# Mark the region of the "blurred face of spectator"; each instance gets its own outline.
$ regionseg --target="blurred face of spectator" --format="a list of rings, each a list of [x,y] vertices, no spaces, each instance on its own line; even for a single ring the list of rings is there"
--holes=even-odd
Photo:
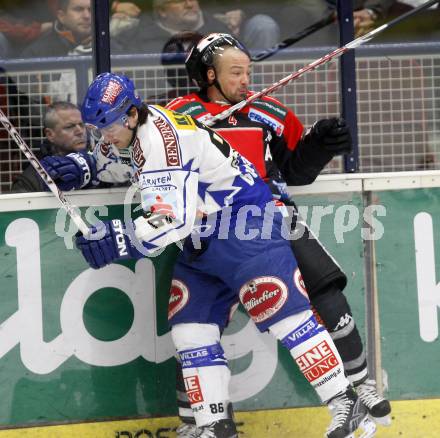
[[[57,15],[58,20],[66,29],[71,31],[74,35],[74,36],[80,40],[87,38],[91,35],[91,0],[70,0],[65,10],[59,8]]]
[[[224,95],[223,99],[217,87],[211,86],[208,91],[212,94],[212,100],[223,100],[225,96],[230,103],[236,104],[246,98],[250,80],[251,62],[248,56],[240,50],[232,47],[229,47],[214,56],[214,68],[209,68],[207,72],[208,81],[212,83],[216,78]]]
[[[45,131],[47,139],[57,147],[60,154],[65,155],[72,152],[80,151],[86,147],[86,130],[82,120],[80,111],[76,109],[65,109],[56,111],[53,120],[53,127],[47,127]]]
[[[163,25],[176,30],[193,30],[196,25],[198,24],[202,14],[198,0],[159,0],[156,9],[156,13]]]

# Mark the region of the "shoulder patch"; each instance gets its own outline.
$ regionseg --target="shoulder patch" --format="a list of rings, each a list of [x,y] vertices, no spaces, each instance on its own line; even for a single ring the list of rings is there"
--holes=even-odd
[[[170,119],[173,124],[177,129],[196,130],[196,127],[193,119],[187,115],[177,112],[168,110],[164,110],[165,115]]]
[[[206,113],[207,109],[199,102],[193,101],[195,102],[189,102],[179,107],[174,109],[176,111],[182,114],[189,115],[196,118],[201,114]]]
[[[286,117],[287,113],[287,109],[275,100],[266,100],[258,99],[252,103],[252,105],[265,111],[280,119],[284,119]]]

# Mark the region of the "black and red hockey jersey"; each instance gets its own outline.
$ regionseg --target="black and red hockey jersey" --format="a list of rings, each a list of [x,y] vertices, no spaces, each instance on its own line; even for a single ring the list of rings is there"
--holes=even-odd
[[[314,168],[311,172],[308,164],[304,163],[298,151],[298,147],[301,143],[304,131],[304,127],[294,113],[275,98],[264,96],[225,119],[218,122],[212,127],[219,133],[241,154],[253,163],[262,178],[271,185],[284,182],[291,185],[302,185],[311,183],[319,173]],[[206,96],[200,93],[193,93],[188,95],[174,99],[166,107],[170,109],[191,116],[201,122],[228,109],[231,105],[209,102]]]

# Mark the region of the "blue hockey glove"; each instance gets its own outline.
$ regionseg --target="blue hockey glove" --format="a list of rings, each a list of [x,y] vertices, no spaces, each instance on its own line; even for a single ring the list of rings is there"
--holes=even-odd
[[[77,233],[76,238],[76,246],[82,253],[89,266],[94,269],[98,269],[115,261],[136,258],[141,258],[143,255],[132,246],[129,237],[125,234],[123,222],[119,219],[115,219],[107,222],[103,222],[97,227],[92,226],[90,236],[84,237],[81,233]]]
[[[84,188],[90,184],[95,177],[96,173],[96,167],[94,163],[93,157],[86,153],[71,153],[65,156],[46,156],[41,161],[42,165],[46,170],[61,190],[66,191]]]
[[[290,196],[287,190],[287,185],[284,181],[275,179],[269,179],[266,183],[271,191],[274,198],[275,199],[282,200],[280,201],[285,202],[289,201],[290,197]]]
[[[350,131],[344,119],[340,118],[331,118],[327,119],[322,119],[316,122],[312,127],[309,134],[311,142],[320,146],[333,155],[348,154],[352,152],[352,141]]]

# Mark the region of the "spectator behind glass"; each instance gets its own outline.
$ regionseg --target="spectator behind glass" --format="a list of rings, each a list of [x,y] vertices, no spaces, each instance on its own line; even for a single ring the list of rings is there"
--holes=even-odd
[[[39,0],[2,0],[0,3],[0,58],[17,58],[25,47],[43,34],[47,32],[51,29],[54,16],[54,0],[46,0],[42,2]]]
[[[64,156],[70,153],[83,151],[87,151],[87,139],[85,127],[82,121],[81,114],[77,106],[68,102],[57,102],[47,106],[43,122],[45,138],[37,155],[40,160],[47,156]],[[31,164],[16,179],[12,185],[11,192],[19,193],[26,192],[42,192],[48,190],[47,186]]]
[[[272,6],[261,0],[235,0],[233,1],[216,1],[221,10],[214,14],[214,17],[226,24],[229,29],[230,33],[244,43],[249,50],[263,50],[273,46],[280,41],[280,28],[277,22],[273,19],[271,15],[275,15],[278,7],[278,2]]]
[[[50,32],[42,36],[24,50],[22,54],[23,57],[45,57],[85,55],[92,55],[92,32],[91,9],[91,0],[59,0],[58,7],[56,14],[56,19]],[[52,97],[53,101],[70,101],[76,92],[76,79],[74,71],[64,71],[52,79],[45,88],[44,92]],[[119,47],[114,44],[113,51],[119,53]]]
[[[172,99],[189,93],[196,90],[195,85],[189,81],[186,69],[184,64],[186,57],[193,46],[201,40],[203,36],[197,32],[186,31],[174,35],[168,40],[163,49],[161,57],[161,63],[164,67],[167,84],[173,88],[163,93],[150,95],[146,98],[148,102],[154,104],[164,105]]]
[[[138,25],[121,33],[115,38],[124,48],[124,52],[135,53],[161,53],[168,40],[174,35],[184,31],[196,31],[202,34],[211,32],[227,32],[228,28],[224,24],[217,20],[207,13],[203,13],[200,8],[198,0],[153,0],[153,11],[152,15],[143,14],[139,17],[139,21]]]
[[[111,5],[110,31],[110,37],[117,37],[121,33],[129,30],[138,26],[140,21],[139,16],[143,11],[138,5],[133,2],[125,2],[113,1]]]
[[[27,47],[22,53],[23,57],[36,57],[59,56],[78,55],[91,54],[92,48],[92,41],[91,34],[92,30],[91,17],[91,0],[59,0],[59,5],[56,14],[56,19],[51,30],[46,34],[42,35]]]
[[[334,9],[334,4],[330,4],[325,0],[281,0],[275,17],[281,28],[281,39],[283,40],[292,36],[331,13]],[[335,46],[339,46],[339,36],[337,23],[333,23],[312,34],[296,43],[293,47]]]
[[[382,24],[410,10],[423,4],[427,0],[406,0],[402,1],[388,0],[368,0],[355,2],[354,21],[355,33],[357,37],[365,34]],[[416,14],[408,20],[391,29],[378,37],[378,42],[403,42],[426,41],[432,40],[436,41],[440,41],[440,4],[438,3]]]
[[[276,17],[280,24],[281,30],[281,39],[285,39],[315,22],[336,9],[337,0],[284,0],[282,6],[278,9],[279,13]],[[426,0],[406,0],[402,1],[388,0],[353,0],[355,36],[363,35],[382,24],[422,3]],[[440,40],[440,8],[438,4],[430,9],[423,11],[398,25],[382,33],[374,39],[374,43],[395,42],[408,42],[420,40]],[[295,47],[330,46],[339,46],[339,38],[338,23],[335,22],[295,44]]]
[[[153,8],[152,17],[143,14],[139,16],[138,25],[130,26],[127,21],[127,28],[123,31],[119,30],[122,26],[121,21],[122,13],[114,13],[110,23],[112,34],[125,49],[124,52],[139,53],[161,53],[164,47],[173,35],[186,31],[196,32],[200,34],[207,34],[213,32],[228,33],[232,32],[228,26],[233,26],[236,32],[240,32],[243,41],[249,48],[266,48],[275,44],[279,41],[279,28],[275,21],[268,16],[260,14],[245,21],[242,31],[240,17],[236,16],[236,10],[226,17],[222,15],[218,16],[223,20],[217,20],[207,9],[202,10],[198,0],[153,0]],[[117,8],[121,7],[123,3],[117,2]]]

